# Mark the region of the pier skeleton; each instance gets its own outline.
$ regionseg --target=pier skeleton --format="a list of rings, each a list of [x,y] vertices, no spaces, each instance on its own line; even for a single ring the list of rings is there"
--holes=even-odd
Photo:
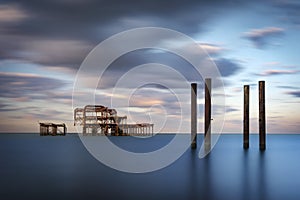
[[[65,136],[67,131],[67,128],[65,124],[63,123],[60,124],[54,123],[45,122],[45,123],[40,122],[40,136],[45,136],[49,135],[56,136],[60,135],[61,136]]]
[[[78,125],[82,126],[82,135],[103,135],[124,136],[128,135],[143,136],[152,136],[153,132],[154,124],[146,123],[127,124],[127,116],[117,116],[117,110],[106,107],[102,105],[87,105],[83,108],[75,108],[74,113],[74,126]]]

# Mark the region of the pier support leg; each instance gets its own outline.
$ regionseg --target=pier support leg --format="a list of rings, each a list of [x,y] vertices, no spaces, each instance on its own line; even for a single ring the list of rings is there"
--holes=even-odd
[[[205,139],[205,149],[206,151],[210,151],[211,147],[211,80],[212,79],[208,78],[206,79],[205,80],[205,125],[204,129],[205,131],[204,135]]]
[[[63,135],[66,135],[67,131],[67,128],[64,124],[63,129]]]
[[[244,110],[243,127],[243,141],[244,141],[243,145],[244,149],[248,149],[249,147],[249,85],[244,85]]]
[[[265,150],[266,148],[266,130],[265,125],[266,127],[265,116],[265,81],[259,81],[259,146],[260,150]]]
[[[197,85],[196,83],[192,83],[191,86],[191,147],[192,149],[196,149],[197,145]]]

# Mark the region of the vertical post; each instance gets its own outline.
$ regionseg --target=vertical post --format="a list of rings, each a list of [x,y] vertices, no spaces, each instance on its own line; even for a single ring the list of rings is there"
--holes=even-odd
[[[244,85],[244,110],[243,127],[243,138],[244,142],[243,145],[244,149],[248,149],[249,147],[249,85]]]
[[[191,147],[192,149],[196,149],[197,147],[197,85],[196,83],[192,83],[191,86]]]
[[[154,130],[154,125],[152,123],[152,137],[154,133],[153,128]]]
[[[205,134],[204,132],[205,140],[205,150],[208,150],[208,152],[211,148],[211,80],[210,78],[206,78],[205,81],[205,128],[204,126]]]
[[[86,105],[83,110],[83,135],[86,135]]]
[[[266,148],[266,131],[265,124],[266,126],[265,117],[265,81],[259,81],[259,146],[260,150],[265,150]]]
[[[57,133],[57,126],[56,125],[52,125],[52,135],[55,135],[56,137]]]
[[[67,128],[65,124],[63,124],[63,131],[64,131],[63,133],[65,136],[67,132]]]

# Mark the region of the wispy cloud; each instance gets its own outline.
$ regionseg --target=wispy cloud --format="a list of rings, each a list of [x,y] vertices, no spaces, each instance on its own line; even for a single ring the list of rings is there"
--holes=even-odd
[[[58,79],[40,76],[35,74],[15,73],[0,72],[0,91],[1,97],[12,98],[23,98],[25,97],[33,99],[46,99],[45,95],[47,91],[51,91],[56,90],[65,86],[67,84],[63,81]]]
[[[21,109],[15,107],[8,104],[6,104],[0,103],[0,112],[6,112],[17,111]]]
[[[6,4],[2,5],[0,5],[0,23],[8,23],[20,21],[25,19],[30,16],[28,15],[29,14],[15,4],[12,5]]]
[[[226,107],[226,108],[225,112],[228,113],[238,111],[240,110],[232,107]]]
[[[296,69],[299,67],[295,65],[287,65],[280,62],[272,61],[274,62],[267,62],[263,64],[265,66],[263,67],[271,68],[275,68],[290,69]]]
[[[270,62],[268,62],[264,63],[264,66],[270,67],[279,66],[280,64],[280,62],[274,61]]]
[[[0,38],[0,55],[1,59],[22,59],[34,63],[50,66],[65,66],[77,69],[89,51],[101,41],[116,33],[132,28],[148,26],[154,26],[170,28],[184,33],[190,35],[202,33],[207,27],[213,18],[223,16],[216,11],[222,11],[226,8],[233,9],[243,7],[248,3],[241,1],[233,4],[231,0],[219,1],[216,3],[213,1],[201,1],[193,0],[188,3],[181,1],[174,1],[170,4],[165,2],[162,4],[160,0],[146,1],[133,1],[125,2],[121,0],[117,0],[113,2],[91,1],[79,1],[75,2],[71,1],[44,1],[42,4],[32,0],[24,1],[11,0],[9,4],[0,3],[0,21],[1,25]],[[217,53],[220,49],[216,46],[205,44],[205,47],[209,49],[209,53]],[[216,12],[207,12],[208,9],[212,9]]]
[[[73,68],[78,68],[81,63],[87,55],[92,49],[92,46],[85,41],[81,40],[74,40],[68,39],[61,40],[53,39],[49,40],[41,39],[43,40],[34,39],[36,40],[22,41],[23,47],[22,45],[23,50],[27,52],[18,56],[21,58],[35,63],[41,64],[47,66],[51,66],[55,67],[66,66]]]
[[[219,55],[222,51],[226,50],[223,47],[215,44],[205,43],[199,43],[200,47],[206,51],[210,56]]]
[[[279,75],[295,74],[299,72],[298,70],[267,70],[259,74],[256,75],[262,76],[266,76]]]
[[[283,86],[277,86],[277,88],[286,89],[300,89],[299,87],[291,86],[281,85]]]
[[[300,90],[296,91],[292,91],[286,92],[286,93],[295,97],[300,98]]]
[[[285,30],[283,28],[275,27],[264,27],[266,28],[258,29],[253,29],[248,32],[244,33],[243,37],[249,40],[253,43],[255,47],[259,48],[263,48],[270,44],[270,39],[275,37],[282,36]]]
[[[300,2],[297,0],[278,0],[272,2],[274,7],[275,7],[280,11],[280,16],[279,16],[282,21],[286,23],[287,22],[297,25],[300,25],[300,11],[299,13],[300,7]]]
[[[223,77],[227,77],[235,74],[242,69],[241,65],[237,61],[233,59],[224,58],[220,58],[215,60],[214,60],[220,72]]]

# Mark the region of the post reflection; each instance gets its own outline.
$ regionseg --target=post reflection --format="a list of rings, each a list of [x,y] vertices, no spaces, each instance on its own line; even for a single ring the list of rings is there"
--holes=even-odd
[[[258,185],[258,198],[256,199],[265,200],[263,199],[268,199],[267,190],[267,174],[266,167],[265,162],[266,164],[265,157],[265,151],[260,151],[258,157],[258,181],[257,179]]]
[[[242,178],[241,183],[242,181],[242,195],[244,200],[249,200],[251,199],[251,195],[250,191],[251,191],[250,179],[249,174],[251,173],[249,167],[249,150],[247,149],[245,149],[243,153],[243,166],[242,164],[243,169],[241,169],[242,173]]]
[[[241,183],[242,197],[240,198],[247,200],[253,199],[257,200],[258,199],[263,200],[268,199],[268,188],[267,181],[268,177],[267,176],[265,151],[261,151],[257,152],[257,148],[252,150],[248,149],[249,150],[244,150],[243,155],[243,159],[241,173],[242,171],[241,180],[242,185]]]
[[[199,160],[198,153],[198,152],[192,150],[190,156],[190,166],[188,171],[189,173],[189,180],[188,189],[189,193],[188,198],[191,199],[212,199],[213,197],[213,190],[211,182],[212,177],[211,176],[210,155],[207,155],[206,157]]]

